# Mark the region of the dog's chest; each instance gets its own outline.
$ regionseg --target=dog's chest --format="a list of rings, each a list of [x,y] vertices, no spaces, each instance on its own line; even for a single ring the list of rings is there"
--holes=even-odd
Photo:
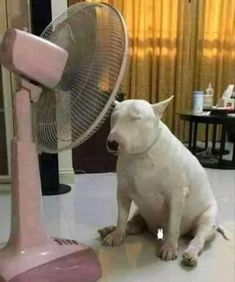
[[[152,196],[157,193],[161,193],[166,189],[162,189],[167,185],[167,177],[164,175],[167,173],[166,169],[158,163],[154,157],[150,158],[140,158],[128,160],[123,160],[119,161],[117,168],[117,172],[120,177],[124,178],[129,185],[130,191],[131,192],[144,196]]]
[[[157,225],[163,226],[163,222],[167,222],[168,210],[167,199],[164,193],[164,184],[160,178],[161,173],[156,166],[153,160],[149,159],[147,160],[137,160],[137,162],[129,162],[125,169],[118,171],[120,177],[124,178],[126,183],[129,184],[125,188],[129,196],[134,202],[138,208],[143,217],[144,217],[149,228],[155,232],[155,229]]]
[[[163,196],[166,190],[165,187],[167,184],[163,175],[161,168],[156,163],[154,158],[143,159],[139,158],[139,159],[121,163],[122,164],[118,168],[119,177],[122,177],[128,184],[126,188],[130,198],[140,207],[154,208],[157,206],[161,206],[163,201]]]

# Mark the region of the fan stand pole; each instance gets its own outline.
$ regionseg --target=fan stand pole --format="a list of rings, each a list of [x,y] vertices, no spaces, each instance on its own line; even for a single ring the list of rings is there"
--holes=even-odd
[[[53,239],[48,236],[42,221],[41,208],[41,189],[37,151],[36,145],[32,140],[30,91],[24,88],[16,93],[14,106],[16,138],[12,142],[12,169],[11,218],[11,228],[9,240],[5,247],[0,250],[0,282],[27,282],[32,281],[36,282],[49,281],[57,282],[61,281],[92,282],[98,280],[101,275],[101,269],[95,254],[91,249],[72,240],[60,239]]]
[[[12,189],[11,198],[12,202],[11,209],[11,229],[9,243],[16,250],[21,251],[32,246],[38,245],[49,240],[49,238],[44,229],[42,221],[41,196],[40,191],[37,187],[41,187],[40,178],[37,164],[38,162],[38,158],[36,145],[32,140],[31,111],[30,93],[27,89],[23,89],[16,93],[14,101],[14,121],[16,137],[12,142]]]

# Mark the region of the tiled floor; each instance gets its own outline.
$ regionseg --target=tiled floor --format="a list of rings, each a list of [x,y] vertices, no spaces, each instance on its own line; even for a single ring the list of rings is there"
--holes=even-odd
[[[207,171],[217,199],[219,207],[219,220],[230,232],[232,239],[231,241],[225,241],[219,233],[213,242],[209,244],[201,256],[197,267],[192,269],[183,267],[180,262],[180,255],[187,244],[184,240],[180,240],[179,258],[175,261],[167,262],[162,262],[156,255],[156,251],[159,246],[158,241],[149,234],[129,237],[122,246],[114,248],[107,247],[103,247],[100,243],[96,230],[101,227],[115,223],[117,208],[116,209],[115,193],[116,179],[114,174],[103,174],[81,175],[76,176],[76,181],[75,186],[71,193],[62,196],[44,197],[43,200],[46,224],[51,235],[76,239],[93,247],[97,253],[103,269],[103,278],[99,281],[104,282],[123,282],[127,281],[144,282],[162,281],[169,282],[173,281],[184,282],[234,282],[234,258],[235,254],[234,243],[234,223],[235,217],[234,213],[235,171],[215,170],[208,169]],[[8,194],[0,194],[0,242],[7,240],[9,229],[9,225],[10,203]]]

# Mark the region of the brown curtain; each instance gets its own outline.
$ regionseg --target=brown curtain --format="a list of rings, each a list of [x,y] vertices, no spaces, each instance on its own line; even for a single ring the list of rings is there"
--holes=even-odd
[[[171,129],[178,135],[182,137],[183,131],[183,124],[179,123],[177,113],[191,108],[192,90],[204,90],[210,81],[215,91],[215,102],[229,83],[235,83],[235,0],[119,0],[105,0],[101,1],[115,6],[123,15],[127,24],[129,35],[129,59],[126,73],[122,87],[128,98],[146,99],[152,103],[165,99],[171,95],[175,95],[174,101],[169,107],[164,116],[164,120]],[[91,0],[87,2],[99,2]]]

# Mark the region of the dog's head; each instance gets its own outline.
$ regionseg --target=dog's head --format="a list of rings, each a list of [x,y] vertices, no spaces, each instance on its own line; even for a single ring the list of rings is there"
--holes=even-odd
[[[152,105],[146,101],[142,100],[128,100],[121,102],[115,102],[115,107],[111,116],[111,130],[108,136],[107,141],[107,148],[109,152],[116,154],[135,154],[145,152],[157,138],[160,131],[159,126],[159,122],[162,115],[165,109],[174,96],[171,97],[161,102]]]

